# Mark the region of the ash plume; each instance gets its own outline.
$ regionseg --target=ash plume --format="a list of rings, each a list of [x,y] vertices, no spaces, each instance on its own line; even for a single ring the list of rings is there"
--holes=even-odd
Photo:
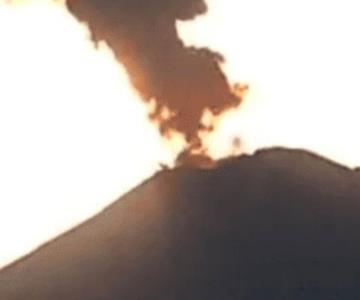
[[[133,85],[145,101],[156,100],[156,107],[149,117],[159,123],[161,132],[164,136],[173,131],[182,132],[192,147],[199,147],[200,141],[198,136],[199,130],[212,130],[201,125],[201,119],[205,108],[217,115],[224,111],[241,103],[241,93],[235,92],[229,83],[220,66],[224,59],[222,55],[206,48],[186,47],[179,37],[176,28],[176,20],[190,20],[207,11],[206,3],[202,0],[68,0],[67,4],[70,10],[79,20],[84,21],[89,25],[94,41],[105,40],[114,51],[119,61],[124,64]],[[162,113],[164,109],[169,109],[172,113],[170,117],[164,118]]]

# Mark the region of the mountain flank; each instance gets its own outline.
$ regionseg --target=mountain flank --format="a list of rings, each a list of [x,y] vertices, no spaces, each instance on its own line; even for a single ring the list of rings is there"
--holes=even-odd
[[[281,149],[268,149],[257,152],[254,156],[242,156],[221,161],[215,168],[205,170],[186,167],[162,171],[117,201],[95,217],[78,227],[43,246],[30,255],[0,271],[0,299],[13,300],[128,300],[239,299],[243,300],[274,299],[337,299],[360,300],[360,173],[344,167],[305,151]]]

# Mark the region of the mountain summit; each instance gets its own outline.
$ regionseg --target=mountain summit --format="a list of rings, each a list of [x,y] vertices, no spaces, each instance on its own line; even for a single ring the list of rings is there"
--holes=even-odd
[[[360,173],[335,164],[313,154],[299,150],[271,149],[258,152],[254,155],[224,160],[215,168],[207,170],[184,168],[163,171],[126,195],[92,219],[42,247],[32,254],[6,268],[0,272],[0,300],[130,300],[239,299],[243,300],[274,299],[348,299],[360,300]]]

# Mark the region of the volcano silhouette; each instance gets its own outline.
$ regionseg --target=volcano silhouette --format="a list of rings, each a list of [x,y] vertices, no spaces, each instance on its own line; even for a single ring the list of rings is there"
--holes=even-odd
[[[272,299],[360,299],[360,174],[309,153],[298,150],[273,149],[258,152],[253,156],[244,156],[223,161],[216,168],[209,170],[182,168],[162,171],[87,222],[42,247],[32,254],[0,271],[0,300],[106,300],[239,299],[243,300]]]

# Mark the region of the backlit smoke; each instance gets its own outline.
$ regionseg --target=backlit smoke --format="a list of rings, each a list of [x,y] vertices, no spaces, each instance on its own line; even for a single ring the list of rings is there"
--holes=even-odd
[[[61,1],[41,0],[0,1],[0,216],[0,267],[99,211],[103,207],[159,170],[161,163],[172,165],[185,144],[182,132],[195,151],[201,141],[209,156],[216,158],[276,145],[306,148],[351,166],[360,165],[359,112],[360,44],[357,37],[360,26],[356,1],[346,0],[321,1],[253,0],[207,0],[209,14],[192,19],[206,11],[205,2],[193,0],[118,0],[67,0],[73,16]],[[154,122],[149,121],[149,113],[160,125],[163,135],[172,135],[171,143],[161,137]],[[249,82],[250,93],[244,97],[244,88],[236,82]],[[87,23],[91,30],[79,23],[79,19]],[[91,39],[99,42],[96,46]]]
[[[241,89],[234,90],[220,68],[225,59],[221,54],[204,47],[186,47],[178,35],[176,27],[176,20],[190,20],[207,11],[206,3],[202,0],[73,0],[67,0],[68,6],[75,16],[89,24],[95,41],[105,40],[115,52],[118,58],[125,66],[135,87],[146,101],[155,100],[156,105],[151,117],[160,123],[162,133],[166,135],[170,131],[177,131],[183,133],[192,148],[200,147],[200,141],[198,137],[200,131],[208,131],[212,128],[204,128],[201,122],[205,108],[216,116],[230,108],[237,107],[241,101]],[[163,109],[168,109],[170,113],[167,118],[163,118]]]

